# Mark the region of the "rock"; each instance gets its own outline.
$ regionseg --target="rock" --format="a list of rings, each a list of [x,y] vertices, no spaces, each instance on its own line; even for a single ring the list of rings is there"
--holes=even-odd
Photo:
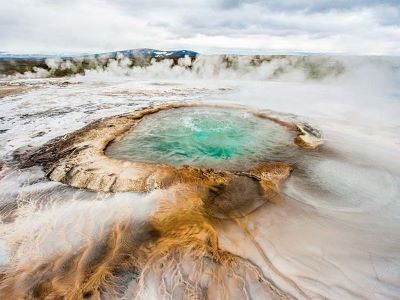
[[[316,149],[321,145],[323,144],[323,139],[322,141],[321,135],[318,130],[315,129],[308,124],[297,124],[297,129],[299,133],[299,134],[295,139],[294,141],[296,145],[303,148],[312,150]]]

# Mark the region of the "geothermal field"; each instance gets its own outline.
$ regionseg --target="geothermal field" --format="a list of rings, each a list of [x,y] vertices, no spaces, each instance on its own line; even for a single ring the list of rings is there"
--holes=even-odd
[[[161,51],[141,49],[88,56],[55,57],[0,55],[0,299],[367,299],[400,299],[400,58],[386,56],[260,55],[203,55],[190,51]]]

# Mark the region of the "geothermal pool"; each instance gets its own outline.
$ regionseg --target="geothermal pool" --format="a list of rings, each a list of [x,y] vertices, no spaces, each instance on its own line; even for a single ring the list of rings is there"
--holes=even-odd
[[[267,160],[275,160],[286,159],[292,156],[297,147],[293,145],[294,133],[290,132],[284,127],[264,118],[260,118],[253,113],[240,109],[204,107],[180,108],[163,111],[151,115],[145,116],[141,122],[119,140],[109,146],[105,151],[106,155],[117,159],[151,163],[169,164],[175,166],[188,165],[206,168],[234,169],[243,170],[259,162]]]
[[[6,79],[0,83],[23,91],[0,98],[0,299],[51,299],[64,297],[68,299],[320,299],[398,299],[400,294],[400,183],[399,136],[400,94],[397,67],[384,68],[390,61],[371,63],[369,58],[360,58],[359,66],[351,57],[342,76],[317,81],[299,78],[297,72],[277,80],[266,80],[269,64],[260,69],[244,68],[223,70],[208,81],[218,62],[199,62],[194,72],[160,65],[147,69],[130,69],[128,76],[124,70],[94,71],[68,78]],[[253,115],[250,110],[272,113],[291,121],[304,121],[321,130],[324,143],[317,149],[304,149],[293,143],[296,133],[274,122]],[[132,119],[135,114],[153,105],[204,102],[210,107],[190,107],[159,111],[139,119]],[[217,103],[244,107],[249,109],[210,108]],[[28,153],[47,148],[30,161]],[[119,190],[111,188],[118,176],[122,181]],[[269,168],[278,162],[284,164],[273,173]],[[124,184],[138,188],[121,191]],[[87,131],[101,125],[102,131]],[[221,216],[221,210],[235,213]],[[166,185],[153,184],[158,180]]]

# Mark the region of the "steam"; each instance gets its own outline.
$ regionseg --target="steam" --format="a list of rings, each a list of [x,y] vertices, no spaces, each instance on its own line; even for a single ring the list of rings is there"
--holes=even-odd
[[[50,58],[45,60],[46,68],[34,66],[32,71],[14,75],[10,78],[33,78],[72,75],[77,75],[79,80],[82,76],[89,78],[103,78],[111,76],[124,76],[143,79],[157,78],[170,79],[204,79],[211,78],[219,79],[270,80],[283,79],[306,80],[322,80],[328,78],[335,78],[344,72],[345,67],[341,61],[330,57],[272,56],[250,56],[216,55],[205,56],[199,54],[195,59],[188,56],[177,59],[164,58],[160,59],[141,57],[130,58],[118,53],[114,59],[104,56],[87,58],[65,59]]]

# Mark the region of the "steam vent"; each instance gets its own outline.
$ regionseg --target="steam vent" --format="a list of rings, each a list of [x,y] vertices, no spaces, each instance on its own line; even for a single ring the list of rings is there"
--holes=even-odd
[[[156,207],[144,224],[120,224],[104,235],[100,244],[91,245],[69,258],[63,258],[67,265],[54,261],[43,262],[37,265],[35,270],[22,270],[8,281],[18,281],[22,295],[25,290],[36,289],[44,296],[55,297],[64,296],[68,299],[83,299],[86,295],[95,296],[104,295],[105,291],[112,297],[122,291],[106,289],[111,280],[114,286],[121,286],[132,276],[128,289],[131,296],[145,299],[148,279],[163,282],[157,296],[174,295],[173,299],[202,298],[219,299],[233,293],[241,299],[248,298],[244,283],[257,287],[257,294],[274,299],[309,298],[307,294],[272,265],[267,256],[260,250],[260,256],[270,268],[271,276],[262,272],[254,263],[246,258],[221,249],[218,231],[233,222],[239,224],[245,234],[251,236],[244,225],[245,217],[267,203],[278,203],[280,196],[280,187],[294,169],[296,161],[304,152],[313,151],[322,143],[319,132],[308,125],[286,120],[278,116],[238,106],[175,103],[150,107],[127,114],[98,120],[75,132],[53,140],[34,152],[20,158],[23,166],[41,165],[50,179],[78,188],[104,192],[150,192],[161,193],[156,202]],[[21,278],[21,273],[39,272],[41,276],[35,276],[36,283],[27,277]],[[79,273],[83,258],[85,265],[91,268],[90,272]],[[178,274],[177,283],[168,280]],[[6,295],[18,296],[11,291],[5,291]],[[51,278],[52,274],[57,274],[56,278],[44,280],[40,278]],[[86,276],[84,280],[77,279],[82,275]]]

